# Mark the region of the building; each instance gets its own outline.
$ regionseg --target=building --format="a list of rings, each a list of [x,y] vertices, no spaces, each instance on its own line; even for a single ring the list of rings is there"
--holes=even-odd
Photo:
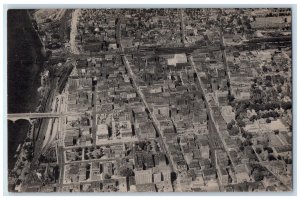
[[[162,181],[162,173],[160,172],[155,173],[153,175],[153,179],[154,183],[158,183]]]
[[[146,184],[140,184],[136,185],[136,188],[137,192],[156,192],[155,184],[153,183],[150,183]]]
[[[123,121],[119,122],[119,128],[120,136],[123,137],[132,137],[132,129],[131,124],[129,120],[125,120],[127,121]]]
[[[221,114],[223,118],[227,124],[233,120],[235,119],[235,113],[233,112],[233,108],[230,106],[222,106],[221,109]]]
[[[118,178],[119,183],[118,186],[119,192],[127,192],[128,191],[127,186],[127,184],[126,177],[122,177]]]
[[[136,184],[138,185],[145,184],[149,184],[153,182],[152,179],[152,169],[148,169],[148,170],[135,171],[135,176]]]
[[[101,179],[101,166],[99,162],[92,162],[91,167],[91,179],[92,181],[96,181]]]
[[[182,54],[184,53],[180,54],[174,54],[174,56],[172,57],[167,59],[167,64],[170,65],[176,66],[178,63],[187,63],[187,59],[186,54]]]
[[[98,125],[97,126],[97,141],[103,139],[107,139],[109,135],[108,128],[109,127],[105,124],[100,124]]]
[[[154,139],[156,136],[156,132],[152,123],[153,122],[147,121],[149,122],[141,123],[139,126],[139,136],[143,139]]]
[[[254,19],[256,20],[251,23],[251,28],[256,29],[279,29],[284,28],[289,29],[291,26],[291,16],[282,16],[278,17],[259,17]]]
[[[249,182],[250,180],[249,172],[247,166],[244,164],[240,164],[242,165],[236,165],[235,170],[235,174],[237,181],[237,183]]]

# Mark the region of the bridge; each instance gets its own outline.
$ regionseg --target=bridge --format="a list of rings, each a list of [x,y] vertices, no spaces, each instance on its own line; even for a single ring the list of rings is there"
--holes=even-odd
[[[79,116],[84,115],[89,113],[68,112],[70,113],[57,113],[54,112],[50,113],[19,113],[7,114],[7,120],[14,122],[21,119],[28,120],[30,123],[32,119],[45,118],[57,118],[65,116]]]
[[[62,115],[58,113],[15,113],[13,114],[7,114],[7,119],[14,122],[21,119],[28,120],[29,122],[33,119],[44,118],[58,118]]]

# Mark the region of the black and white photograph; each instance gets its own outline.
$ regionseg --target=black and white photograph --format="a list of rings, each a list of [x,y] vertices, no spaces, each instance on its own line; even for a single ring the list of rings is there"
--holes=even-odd
[[[12,194],[41,193],[124,193],[208,193],[238,192],[251,193],[293,192],[294,188],[293,166],[294,162],[293,101],[293,20],[294,11],[291,6],[231,7],[214,6],[210,8],[200,6],[137,8],[87,8],[83,7],[69,8],[37,8],[8,9],[6,14],[7,66],[7,97],[6,117],[7,135],[6,145],[7,157],[7,183],[3,184]]]

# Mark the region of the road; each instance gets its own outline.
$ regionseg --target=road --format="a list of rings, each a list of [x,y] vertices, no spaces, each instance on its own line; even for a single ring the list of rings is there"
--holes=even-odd
[[[195,63],[194,64],[193,58],[192,56],[188,56],[188,59],[192,66],[197,77],[199,84],[200,88],[199,86],[200,91],[203,95],[209,118],[211,120],[212,124],[213,125],[212,130],[216,131],[218,137],[222,143],[223,147],[226,152],[228,156],[231,161],[233,168],[235,171],[235,166],[232,159],[230,154],[229,152],[229,148],[228,148],[226,143],[222,135],[217,127],[217,124],[214,118],[212,109],[210,104],[209,103],[205,93],[204,87],[201,79],[199,75],[198,74]]]
[[[221,141],[223,146],[222,149],[224,149],[226,152],[231,162],[232,166],[235,172],[235,165],[231,156],[229,152],[229,149],[222,135],[218,129],[216,125],[216,122],[213,115],[213,112],[205,94],[205,92],[203,84],[199,75],[195,64],[193,60],[193,59],[192,55],[188,56],[188,60],[191,64],[197,76],[197,78],[199,82],[200,87],[199,87],[202,94],[203,94],[205,102],[209,116],[209,118],[211,121],[211,133],[217,133],[217,138],[214,134],[215,139]],[[227,57],[225,47],[224,38],[222,30],[220,31],[221,43],[221,49],[220,49],[222,53],[223,61],[226,72],[228,83],[228,87],[229,93],[230,95],[230,72],[227,61]],[[271,171],[268,167],[268,166],[264,164],[258,155],[256,154],[259,159],[259,163],[263,166],[275,177],[289,190],[291,190],[291,187],[286,185],[282,179],[276,174]],[[182,34],[183,36],[184,32],[182,29]],[[181,12],[181,16],[183,15]],[[181,24],[183,25],[183,21]],[[183,17],[180,18],[183,19]]]
[[[81,10],[80,9],[76,9],[72,14],[71,26],[70,37],[70,45],[71,51],[73,54],[77,54],[78,55],[80,53],[77,46],[76,41],[76,37],[78,32],[77,29],[78,19],[81,13]]]
[[[181,33],[181,41],[184,47],[186,46],[186,34],[185,30],[184,17],[184,10],[182,9],[180,9],[180,13],[181,25],[181,29],[180,27]]]
[[[123,55],[122,58],[126,68],[132,81],[134,87],[140,98],[141,98],[144,105],[149,113],[149,116],[151,120],[153,123],[154,127],[159,135],[158,139],[162,149],[166,153],[171,165],[172,171],[176,172],[176,171],[173,164],[173,160],[169,157],[170,154],[167,148],[167,144],[162,140],[163,136],[159,128],[158,122],[157,121],[153,113],[154,112],[151,112],[150,108],[147,102],[143,93],[137,84],[135,76],[127,59],[125,55]]]
[[[150,108],[142,91],[137,83],[135,75],[125,54],[127,53],[122,46],[121,41],[121,31],[120,22],[119,20],[116,27],[117,43],[119,46],[119,51],[113,52],[109,51],[105,52],[100,52],[94,55],[88,54],[81,54],[76,43],[77,29],[78,20],[81,13],[80,9],[76,9],[72,14],[70,38],[70,45],[71,49],[68,55],[71,59],[84,58],[106,54],[120,55],[132,82],[133,86],[138,94],[147,110],[148,115],[153,123],[155,129],[159,136],[157,140],[163,152],[165,152],[170,164],[171,170],[177,173],[177,170],[173,167],[175,166],[168,150],[168,146],[159,128],[158,122],[153,112],[151,112]],[[73,114],[71,113],[67,113],[66,107],[67,96],[61,105],[62,107],[62,113],[52,112],[46,108],[44,113],[21,113],[12,115],[8,114],[8,119],[12,120],[22,118],[30,119],[37,118],[47,118],[41,120],[41,124],[39,128],[39,133],[35,148],[34,164],[40,156],[44,136],[45,137],[45,131],[49,125],[52,118],[59,118],[58,129],[59,140],[57,145],[58,163],[60,169],[59,184],[59,190],[60,192],[63,185],[65,160],[63,152],[68,148],[64,148],[64,133],[66,129],[66,116]],[[183,53],[190,52],[197,50],[205,52],[214,51],[222,51],[224,64],[227,74],[228,82],[230,79],[230,72],[228,67],[223,34],[221,32],[221,46],[213,46],[209,47],[203,46],[195,46],[187,47],[186,40],[184,18],[184,10],[180,9],[181,27],[181,38],[183,47],[169,48],[163,48],[158,46],[147,49],[147,48],[135,50],[128,53],[137,54],[153,54],[157,53],[162,54],[170,54],[178,51]],[[193,68],[199,84],[197,84],[198,88],[203,95],[204,100],[209,118],[210,146],[212,151],[219,149],[223,149],[227,154],[232,164],[234,170],[235,168],[234,163],[231,158],[228,148],[214,118],[214,113],[205,93],[205,89],[197,70],[196,66],[191,55],[187,56],[189,62]],[[96,145],[96,131],[97,125],[96,112],[97,114],[96,105],[97,94],[96,91],[96,86],[93,86],[92,95],[92,129],[93,145]],[[48,99],[47,104],[51,103],[57,93],[57,89],[51,87],[51,92]],[[80,162],[91,162],[96,160],[86,160],[84,161],[77,161]],[[59,16],[64,15],[64,11],[60,11]],[[79,113],[73,113],[75,115],[82,115]],[[216,157],[212,157],[213,163]],[[227,48],[236,48],[235,46]],[[51,138],[53,142],[53,134]]]
[[[221,40],[220,38],[221,44],[221,49],[222,53],[223,61],[225,67],[227,78],[228,90],[228,94],[231,94],[230,85],[230,79],[231,81],[230,75],[230,71],[227,60],[226,50],[226,46],[224,41],[224,37],[222,29],[220,30],[220,34]]]
[[[59,20],[63,17],[66,11],[66,9],[60,9],[56,16],[54,20],[58,21]]]
[[[148,115],[151,120],[153,123],[155,129],[159,136],[158,139],[159,144],[163,151],[164,152],[165,152],[170,164],[171,169],[173,172],[177,172],[178,171],[174,168],[174,164],[173,161],[170,156],[170,152],[168,151],[167,144],[164,142],[163,137],[163,136],[160,130],[156,119],[148,104],[143,93],[139,87],[136,81],[135,75],[133,72],[129,62],[126,56],[125,55],[121,55],[121,57],[125,66],[126,69],[129,74],[129,76],[132,81],[133,86],[141,99],[148,112]],[[118,19],[118,23],[116,27],[117,35],[117,42],[120,44],[118,44],[122,52],[123,51],[124,53],[124,49],[121,43],[121,30],[119,21]]]
[[[34,157],[32,163],[31,162],[32,167],[33,167],[32,170],[36,168],[34,166],[36,165],[40,156],[42,152],[43,143],[47,128],[49,125],[49,117],[47,120],[47,118],[45,119],[41,119],[41,121],[38,127],[37,132],[37,137],[35,142]],[[48,113],[51,111],[51,107],[55,97],[57,90],[56,92],[56,87],[55,87],[57,82],[55,81],[54,80],[50,90],[48,98],[47,98],[44,110],[47,114]]]
[[[52,113],[50,112],[48,113],[21,113],[7,114],[7,119],[10,120],[14,121],[20,119],[29,119],[46,118],[58,118],[60,115],[56,113]]]
[[[198,73],[198,71],[194,62],[193,59],[192,55],[188,55],[188,61],[191,65],[192,66],[197,78],[198,82],[198,88],[203,95],[204,100],[206,107],[209,119],[211,123],[211,128],[212,132],[211,133],[211,137],[215,138],[216,140],[221,142],[222,143],[222,147],[221,148],[225,150],[232,164],[234,170],[235,170],[235,166],[233,162],[232,163],[233,160],[229,152],[229,148],[228,148],[226,143],[222,135],[217,127],[217,124],[214,118],[212,109],[210,103],[209,103],[205,92],[204,85]],[[183,26],[184,25],[183,20],[183,9],[181,12],[181,26]],[[184,28],[186,27],[181,27],[182,31],[182,35],[185,33]],[[215,143],[216,146],[218,146],[218,143]],[[219,49],[220,51],[221,49],[221,45]],[[187,41],[183,40],[184,43]]]
[[[92,106],[91,104],[92,108],[92,132],[93,144],[95,147],[97,140],[97,105],[96,107],[97,101],[97,93],[96,88],[97,90],[97,84],[96,84],[92,86]]]
[[[65,173],[64,174],[65,166],[64,168],[65,163],[64,162],[64,158],[63,147],[59,146],[58,147],[58,159],[59,171],[60,169],[59,174],[58,189],[58,191],[62,191],[63,182]]]
[[[82,113],[69,112],[69,113],[62,114],[58,112],[46,112],[44,113],[17,113],[7,114],[7,119],[12,120],[16,118],[29,118],[33,119],[42,118],[58,118],[64,115],[78,115]]]
[[[252,145],[252,148],[255,153],[256,157],[257,157],[259,162],[258,162],[261,166],[265,167],[268,171],[270,173],[285,186],[288,190],[288,191],[292,191],[292,187],[286,184],[284,180],[281,179],[283,178],[279,177],[281,176],[275,173],[271,170],[270,169],[268,166],[269,165],[266,165],[264,161],[262,161],[261,157],[258,155],[254,147]]]

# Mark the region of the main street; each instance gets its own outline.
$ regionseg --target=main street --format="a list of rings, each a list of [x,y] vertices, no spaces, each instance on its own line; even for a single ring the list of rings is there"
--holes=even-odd
[[[145,106],[150,118],[153,123],[154,127],[156,131],[159,135],[158,140],[163,150],[167,155],[168,159],[170,162],[171,167],[173,171],[175,171],[174,164],[173,166],[173,161],[170,157],[169,154],[170,154],[168,150],[167,149],[167,145],[163,139],[163,136],[159,128],[159,126],[156,119],[148,104],[143,93],[138,85],[137,85],[135,76],[131,68],[130,64],[127,59],[125,55],[123,55],[122,58],[126,68],[132,81],[134,87],[140,98],[141,98],[144,105]]]
[[[96,107],[97,101],[97,80],[93,80],[92,93],[92,106],[91,104],[92,108],[92,130],[91,128],[92,134],[93,144],[95,147],[97,140],[97,105]]]
[[[121,55],[121,56],[123,63],[125,66],[133,85],[138,95],[141,99],[143,103],[146,108],[147,113],[153,124],[156,132],[157,132],[159,136],[157,139],[160,145],[160,147],[166,155],[168,159],[171,170],[177,174],[177,171],[174,166],[175,166],[172,159],[171,158],[169,150],[168,152],[168,147],[164,139],[163,138],[163,134],[162,134],[155,116],[153,112],[151,112],[151,110],[147,102],[143,93],[137,83],[136,80],[135,74],[134,74],[126,55]],[[121,43],[121,30],[119,20],[118,23],[116,27],[117,35],[117,41],[120,43],[118,44],[122,52],[124,49]],[[174,186],[173,184],[173,188],[174,190]]]
[[[223,146],[222,147],[226,152],[230,160],[234,170],[235,170],[235,166],[232,158],[231,157],[229,150],[225,141],[217,126],[217,124],[214,118],[212,109],[210,104],[208,101],[206,93],[204,87],[203,83],[199,75],[199,73],[195,64],[193,60],[193,56],[192,55],[188,55],[187,57],[189,62],[193,68],[195,73],[198,80],[199,86],[200,91],[203,96],[203,97],[206,107],[209,119],[212,127],[211,128],[212,132],[210,133],[221,142]],[[182,21],[181,25],[184,26],[184,27],[181,27],[182,33],[183,36],[185,32],[184,30],[185,28],[184,24],[183,21],[183,10],[181,13],[181,21]],[[185,47],[186,40],[183,40]],[[226,55],[227,54],[223,55],[226,56]]]

